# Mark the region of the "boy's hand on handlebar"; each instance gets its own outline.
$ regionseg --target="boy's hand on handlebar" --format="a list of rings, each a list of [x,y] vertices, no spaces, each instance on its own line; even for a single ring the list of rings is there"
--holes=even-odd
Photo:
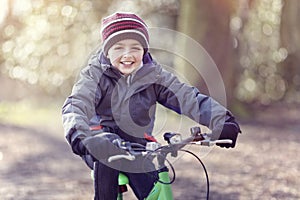
[[[220,140],[224,139],[228,139],[232,140],[232,142],[231,144],[225,143],[215,144],[221,147],[232,148],[234,148],[236,143],[237,138],[239,133],[241,133],[241,131],[239,125],[234,121],[230,122],[225,122],[225,123],[218,139]]]
[[[87,154],[89,154],[94,158],[97,160],[103,159],[107,159],[109,157],[113,155],[120,154],[125,154],[126,152],[114,144],[113,141],[117,139],[121,139],[118,135],[111,133],[101,133],[99,134],[94,136],[88,137],[82,140],[82,144],[83,144],[87,152]]]

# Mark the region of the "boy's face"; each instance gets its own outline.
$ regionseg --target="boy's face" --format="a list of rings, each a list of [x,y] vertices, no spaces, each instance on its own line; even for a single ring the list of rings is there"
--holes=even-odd
[[[108,56],[107,56],[110,60],[113,66],[117,68],[122,74],[127,75],[131,74],[134,70],[138,68],[142,65],[142,61],[144,52],[143,46],[137,40],[131,39],[126,39],[118,42],[113,45],[108,51]]]

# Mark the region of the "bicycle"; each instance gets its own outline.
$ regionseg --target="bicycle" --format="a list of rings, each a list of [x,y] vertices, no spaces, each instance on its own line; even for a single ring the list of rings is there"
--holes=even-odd
[[[192,152],[188,150],[183,149],[187,144],[207,146],[212,146],[218,143],[232,143],[232,140],[227,139],[221,140],[212,140],[212,133],[201,133],[200,127],[192,127],[191,130],[191,134],[188,138],[182,139],[181,134],[177,133],[164,133],[164,140],[169,144],[161,146],[158,142],[148,142],[146,146],[137,143],[133,143],[127,142],[120,140],[114,140],[113,143],[123,150],[126,150],[127,154],[109,156],[108,162],[112,162],[120,159],[135,160],[136,156],[144,156],[146,160],[146,158],[150,156],[155,156],[157,160],[158,164],[158,179],[148,196],[145,200],[174,200],[171,184],[175,181],[175,170],[171,163],[168,160],[166,156],[170,154],[173,158],[178,156],[178,151],[182,151],[190,154],[198,160],[202,167],[205,173],[206,179],[206,199],[209,199],[209,180],[207,171],[204,164],[198,156]],[[119,192],[117,200],[123,200],[123,193],[128,190],[126,186],[129,182],[125,174],[119,173]],[[173,174],[173,178],[170,180],[169,174],[169,170],[166,165],[167,161]]]

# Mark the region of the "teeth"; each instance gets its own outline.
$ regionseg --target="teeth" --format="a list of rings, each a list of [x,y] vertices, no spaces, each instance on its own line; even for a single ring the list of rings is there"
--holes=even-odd
[[[121,63],[124,63],[122,64],[129,65],[133,63],[134,62],[126,61]]]

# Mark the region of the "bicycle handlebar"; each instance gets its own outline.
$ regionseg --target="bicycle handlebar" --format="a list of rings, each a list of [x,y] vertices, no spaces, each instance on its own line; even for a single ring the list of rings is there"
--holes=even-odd
[[[200,128],[198,127],[192,127],[191,130],[191,136],[183,140],[181,138],[181,134],[175,133],[165,133],[164,138],[168,143],[168,145],[162,146],[156,142],[148,142],[146,146],[141,145],[141,144],[126,142],[119,140],[114,140],[113,143],[122,149],[127,151],[127,154],[113,155],[108,158],[108,162],[110,162],[121,159],[134,160],[137,155],[145,156],[149,153],[157,152],[159,150],[163,150],[165,157],[170,152],[173,156],[178,151],[188,144],[194,144],[204,146],[212,146],[216,144],[222,144],[226,143],[231,144],[232,140],[228,139],[216,140],[212,140],[212,133],[201,133]],[[138,150],[135,150],[134,146],[138,148]]]
[[[216,144],[227,143],[231,144],[233,141],[229,139],[215,140],[211,139],[214,138],[212,133],[201,133],[201,129],[198,127],[191,128],[191,136],[184,139],[182,139],[180,134],[176,133],[164,133],[164,139],[169,144],[162,146],[156,142],[148,142],[145,146],[137,143],[133,143],[122,141],[124,140],[117,139],[113,141],[113,144],[126,151],[126,154],[109,156],[108,161],[109,162],[115,161],[121,159],[126,159],[132,161],[136,159],[136,156],[147,156],[152,154],[155,155],[158,162],[159,169],[162,169],[166,167],[165,162],[166,160],[173,172],[173,180],[165,182],[158,179],[157,181],[163,184],[172,184],[175,180],[175,170],[171,163],[168,161],[167,156],[169,154],[174,157],[178,156],[178,151],[183,151],[192,155],[200,162],[202,166],[206,176],[207,188],[207,192],[206,199],[209,199],[209,181],[207,171],[203,163],[199,157],[195,154],[190,151],[182,149],[188,144],[207,146],[212,146]]]

